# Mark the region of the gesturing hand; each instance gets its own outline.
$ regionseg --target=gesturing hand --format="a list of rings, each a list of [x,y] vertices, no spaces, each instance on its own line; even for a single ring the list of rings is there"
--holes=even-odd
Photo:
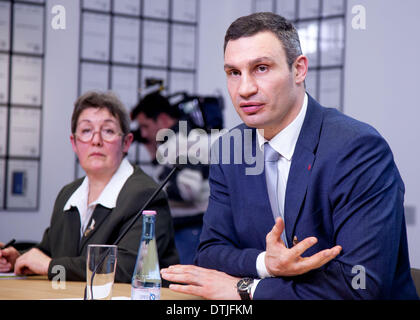
[[[300,257],[303,253],[317,242],[317,238],[313,237],[306,238],[291,248],[287,248],[281,239],[281,235],[284,229],[284,223],[281,218],[277,218],[276,222],[272,229],[266,236],[266,247],[265,264],[268,272],[274,276],[293,276],[303,274],[309,271],[320,267],[335,258],[339,254],[342,249],[342,247],[338,245],[330,249],[323,250],[309,257]]]

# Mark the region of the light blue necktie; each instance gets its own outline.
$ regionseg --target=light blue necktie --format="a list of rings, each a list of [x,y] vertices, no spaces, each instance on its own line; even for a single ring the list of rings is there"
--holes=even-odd
[[[278,165],[278,161],[280,158],[280,154],[271,147],[267,141],[264,145],[265,172],[268,193],[271,207],[275,221],[277,217],[281,217],[284,222],[283,210],[280,208],[279,201],[278,178],[279,180]],[[287,247],[287,243],[285,231],[283,231],[281,238]]]

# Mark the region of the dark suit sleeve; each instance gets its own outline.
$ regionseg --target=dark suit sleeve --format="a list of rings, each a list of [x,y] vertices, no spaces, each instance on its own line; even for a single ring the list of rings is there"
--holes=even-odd
[[[203,227],[198,250],[194,263],[206,268],[215,269],[237,276],[245,276],[258,277],[256,266],[257,255],[263,251],[252,248],[241,248],[239,237],[235,232],[235,228],[231,208],[228,188],[222,168],[217,164],[210,165],[210,176],[209,180],[210,186],[210,195],[208,208],[203,219]]]
[[[254,299],[381,299],[391,297],[395,271],[398,267],[397,264],[401,241],[405,237],[403,211],[404,186],[394,162],[392,154],[387,144],[379,135],[369,134],[352,140],[339,151],[335,165],[331,172],[329,196],[334,230],[332,242],[342,246],[343,250],[337,258],[320,268],[298,277],[280,277],[263,279],[258,285],[254,295]]]
[[[41,242],[36,245],[35,248],[37,248],[43,252],[45,254],[50,257],[52,253],[51,249],[50,228],[51,227],[47,227],[44,232]],[[55,214],[60,211],[59,207],[61,202],[60,198],[61,199],[64,193],[65,187],[60,190],[59,194],[58,194],[54,204],[53,213],[50,220],[50,226],[53,225],[55,218]]]

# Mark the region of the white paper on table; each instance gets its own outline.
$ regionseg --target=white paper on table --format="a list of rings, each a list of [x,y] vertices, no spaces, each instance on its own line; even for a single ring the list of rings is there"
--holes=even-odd
[[[112,79],[111,88],[119,97],[128,111],[136,105],[138,98],[138,84],[137,86],[138,78],[138,73],[137,68],[116,66],[113,66],[112,71]]]
[[[11,108],[10,127],[10,141],[9,152],[11,156],[26,156],[35,157],[39,156],[40,135],[41,109],[34,109],[13,107]]]
[[[3,155],[5,155],[6,151],[6,146],[7,128],[7,121],[8,111],[7,107],[4,107],[0,106],[0,156]],[[0,173],[1,175],[1,171]]]
[[[341,69],[332,69],[328,70],[320,70],[320,93],[319,100],[321,104],[327,107],[333,107],[339,109],[341,106],[341,77],[342,73]]]
[[[195,92],[194,91],[195,77],[193,73],[181,72],[171,72],[170,75],[170,92],[172,93],[183,92],[187,92],[191,94]]]
[[[89,9],[102,11],[109,12],[111,8],[111,0],[83,0],[82,2],[84,10],[85,9]]]
[[[31,209],[36,208],[37,204],[38,178],[38,169],[39,163],[35,160],[8,160],[8,180],[7,203],[7,208]],[[23,186],[20,188],[22,192],[16,194],[13,186],[15,182],[15,176],[19,176],[23,178]]]
[[[105,64],[99,64],[83,62],[81,65],[81,92],[82,94],[89,90],[99,90],[104,91],[108,90],[109,66]]]
[[[82,58],[87,59],[91,59],[96,60],[105,61],[109,60],[109,52],[110,30],[110,15],[99,14],[95,13],[89,13],[85,12],[82,17],[83,18],[82,31]]]
[[[318,0],[300,0],[299,3],[299,17],[300,19],[309,18],[315,18],[319,16],[320,14],[320,1]]]
[[[120,62],[134,64],[139,64],[139,50],[140,28],[140,20],[135,18],[114,17],[113,22],[114,26],[113,31],[113,53],[112,60],[116,62]]]
[[[0,2],[0,50],[3,50],[8,51],[10,48],[10,25],[11,11],[10,13],[11,3],[9,2]]]
[[[8,101],[9,80],[9,55],[0,53],[0,103],[7,103]]]
[[[42,71],[42,66],[43,62],[41,58],[12,55],[12,77],[11,100],[12,104],[19,104],[40,106],[42,104],[41,97]]]
[[[344,0],[323,0],[323,16],[327,16],[344,14],[345,10],[345,5]]]
[[[113,12],[118,13],[132,15],[140,15],[140,0],[119,0],[117,1],[113,1]],[[161,2],[161,0],[157,1],[155,2]]]
[[[20,52],[41,54],[43,51],[43,45],[44,41],[43,38],[44,16],[44,7],[37,6],[26,4],[17,4],[14,5],[13,36],[13,46],[15,51]]]
[[[318,21],[308,22],[304,22],[298,23],[297,28],[301,44],[302,52],[308,59],[309,67],[316,67],[318,64]]]
[[[17,275],[13,272],[8,272],[6,273],[0,273],[0,280],[5,280],[12,279],[16,280],[17,279],[24,279],[27,277],[25,276],[19,276]],[[2,197],[1,199],[0,197],[0,205],[2,205],[2,200],[1,202]],[[0,179],[1,181],[1,177],[0,175]],[[1,187],[0,189],[1,191]]]
[[[172,41],[171,64],[171,68],[194,69],[195,65],[195,34],[196,28],[193,26],[174,24],[172,26]]]
[[[340,65],[344,63],[343,59],[344,45],[344,19],[340,18],[335,19],[329,19],[321,21],[321,36],[320,40],[321,60],[321,66]]]
[[[296,19],[296,4],[295,0],[276,0],[276,13],[282,16],[287,19],[292,21]]]
[[[162,19],[170,17],[169,16],[169,0],[158,0],[160,1],[152,0],[143,0],[144,8],[144,16],[149,17],[164,18]]]
[[[194,22],[196,21],[197,2],[196,0],[176,0],[178,1],[173,1],[173,14],[172,19],[177,21]]]
[[[142,53],[143,53],[143,64],[146,65],[165,67],[168,65],[168,23],[164,22],[150,21],[144,21],[143,28],[144,26],[143,37],[144,37]]]

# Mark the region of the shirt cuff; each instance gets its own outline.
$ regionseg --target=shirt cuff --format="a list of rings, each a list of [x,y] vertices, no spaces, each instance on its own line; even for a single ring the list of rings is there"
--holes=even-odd
[[[265,264],[265,258],[266,252],[264,251],[259,254],[257,258],[256,265],[257,272],[259,276],[261,279],[269,277],[273,277],[268,271]],[[255,291],[254,287],[253,288]]]
[[[254,295],[254,293],[259,282],[260,281],[262,280],[260,279],[254,279],[254,281],[251,288],[251,299],[253,299]]]

